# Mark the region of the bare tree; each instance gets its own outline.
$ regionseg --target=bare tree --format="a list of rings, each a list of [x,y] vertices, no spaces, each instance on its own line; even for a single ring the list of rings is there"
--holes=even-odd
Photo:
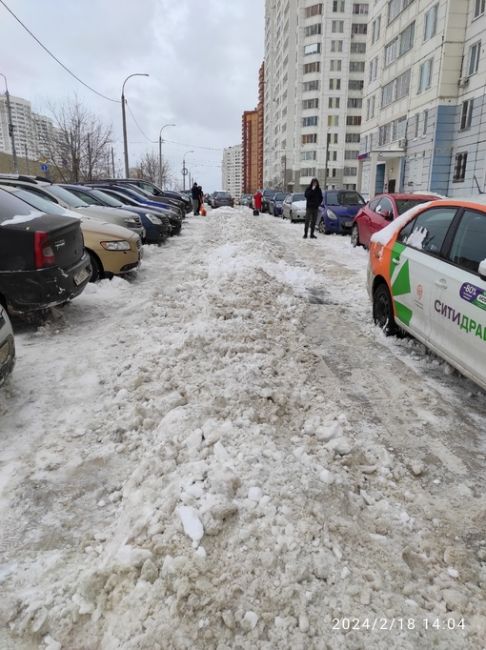
[[[57,107],[51,107],[54,123],[54,133],[45,145],[48,152],[51,164],[55,166],[59,175],[64,182],[76,182],[89,181],[101,176],[110,175],[110,147],[112,135],[111,126],[107,126],[95,115],[90,112],[78,99],[74,98]]]
[[[133,171],[136,177],[145,179],[163,187],[167,185],[170,179],[170,168],[168,162],[162,158],[162,164],[161,175],[160,175],[158,154],[157,156],[154,152],[146,152],[141,158]]]

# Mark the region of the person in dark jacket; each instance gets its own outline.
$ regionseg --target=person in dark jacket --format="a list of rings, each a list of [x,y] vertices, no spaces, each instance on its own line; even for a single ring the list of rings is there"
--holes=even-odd
[[[308,238],[309,225],[310,227],[310,238],[316,238],[314,233],[318,214],[319,207],[323,199],[323,195],[317,178],[313,178],[310,184],[305,191],[306,205],[306,210],[304,238]]]
[[[191,195],[194,215],[198,215],[199,214],[200,204],[200,191],[197,182],[194,182],[191,191]]]

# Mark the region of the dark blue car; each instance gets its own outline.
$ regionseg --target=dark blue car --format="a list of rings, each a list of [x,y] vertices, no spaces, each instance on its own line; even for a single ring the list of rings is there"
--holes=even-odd
[[[352,227],[354,218],[362,206],[365,205],[365,201],[359,193],[353,190],[328,190],[323,193],[323,200],[319,209],[319,221],[318,228],[320,232],[327,234],[334,233],[338,233],[342,234],[350,232]]]

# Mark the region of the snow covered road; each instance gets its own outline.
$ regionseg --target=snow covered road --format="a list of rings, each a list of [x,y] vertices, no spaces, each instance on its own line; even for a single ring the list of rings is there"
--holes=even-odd
[[[249,209],[221,209],[203,218],[188,217],[182,236],[161,249],[148,248],[140,274],[130,282],[117,279],[91,286],[56,319],[36,331],[27,329],[17,336],[18,360],[13,376],[0,394],[0,649],[56,650],[303,649],[486,649],[486,396],[414,341],[386,339],[372,324],[365,284],[367,253],[351,248],[347,238],[331,237],[302,241],[302,228],[268,216],[253,217]]]

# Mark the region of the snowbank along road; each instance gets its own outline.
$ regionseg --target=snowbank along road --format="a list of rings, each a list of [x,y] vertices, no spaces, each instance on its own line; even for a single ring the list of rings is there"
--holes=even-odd
[[[486,647],[486,503],[485,499],[486,399],[483,393],[414,341],[386,339],[372,324],[365,286],[366,252],[352,249],[347,238],[334,236],[302,241],[302,228],[267,216],[253,217],[250,209],[219,209],[205,217],[189,217],[181,237],[168,248],[148,249],[140,275],[130,282],[117,279],[92,285],[57,318],[36,331],[27,328],[17,336],[18,361],[13,375],[0,394],[0,649],[131,650],[227,649],[302,650],[393,649],[480,650]]]

